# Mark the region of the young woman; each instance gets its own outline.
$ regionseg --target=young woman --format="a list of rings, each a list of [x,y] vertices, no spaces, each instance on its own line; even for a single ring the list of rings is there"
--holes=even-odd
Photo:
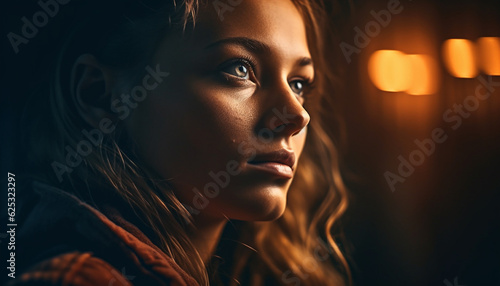
[[[131,1],[108,4],[73,3],[75,18],[58,56],[48,89],[42,90],[29,102],[25,117],[31,128],[29,134],[28,172],[33,178],[32,190],[25,193],[19,212],[17,274],[12,284],[72,285],[346,285],[350,283],[348,265],[333,235],[333,226],[347,206],[346,195],[338,169],[335,147],[322,126],[321,111],[328,110],[331,99],[331,72],[322,57],[322,29],[325,25],[321,5],[304,0],[246,1]]]

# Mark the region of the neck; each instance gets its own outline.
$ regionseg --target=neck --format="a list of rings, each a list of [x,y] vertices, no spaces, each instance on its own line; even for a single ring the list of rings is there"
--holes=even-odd
[[[220,239],[223,230],[228,220],[222,220],[218,219],[216,220],[200,218],[203,216],[196,216],[195,219],[195,229],[189,232],[188,235],[191,241],[199,253],[204,262],[207,263],[210,259],[214,252]]]

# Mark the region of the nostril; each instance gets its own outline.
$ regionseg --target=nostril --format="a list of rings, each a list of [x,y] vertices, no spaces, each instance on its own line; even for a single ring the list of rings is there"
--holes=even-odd
[[[266,116],[265,121],[265,126],[271,132],[285,136],[293,136],[300,133],[309,123],[310,119],[310,115],[304,108],[302,105],[298,105],[295,101],[285,105],[280,109],[274,107],[268,114],[269,117]]]
[[[285,130],[285,129],[288,124],[289,123],[284,123],[280,125],[273,129],[273,132],[278,133],[279,133]]]
[[[294,136],[304,133],[307,129],[308,125],[307,123],[304,127],[292,134],[292,136]]]

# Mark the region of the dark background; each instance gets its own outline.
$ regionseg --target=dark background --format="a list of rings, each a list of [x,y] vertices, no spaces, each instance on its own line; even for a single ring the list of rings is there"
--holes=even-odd
[[[462,102],[467,96],[475,94],[475,87],[480,83],[476,78],[454,78],[445,68],[441,49],[444,41],[451,38],[467,39],[474,42],[480,37],[500,37],[500,3],[493,1],[418,1],[401,0],[402,12],[392,16],[390,23],[358,54],[353,54],[351,63],[345,65],[346,92],[344,105],[348,142],[344,147],[345,178],[352,194],[352,204],[345,219],[347,238],[351,245],[356,283],[362,285],[500,285],[500,87],[496,87],[489,99],[480,102],[479,107],[454,130],[442,117],[446,110]],[[417,96],[399,92],[386,92],[376,89],[367,76],[367,60],[373,52],[381,49],[393,49],[409,54],[427,54],[436,61],[438,89],[434,94]],[[395,184],[394,193],[383,176],[387,170],[398,175],[399,155],[408,160],[410,152],[418,148],[413,141],[430,138],[434,128],[442,128],[448,136],[446,141],[436,145],[436,149],[404,182]],[[355,35],[354,26],[364,30],[366,24],[374,19],[370,12],[386,9],[388,1],[356,1],[353,19],[343,27],[342,40],[352,45]],[[493,81],[500,82],[500,76],[494,76]]]
[[[331,45],[331,52],[326,58],[342,72],[343,90],[339,101],[340,117],[344,118],[345,141],[341,146],[344,178],[351,193],[351,205],[343,221],[356,285],[500,285],[500,86],[455,130],[442,117],[445,111],[474,93],[479,80],[455,78],[445,69],[441,48],[446,39],[461,38],[473,41],[484,36],[500,37],[500,5],[494,1],[437,1],[401,0],[402,12],[392,16],[391,20],[361,51],[350,56],[352,60],[349,64],[342,55],[338,43],[343,42],[353,45],[356,26],[362,30],[374,18],[369,12],[387,9],[388,0],[378,1],[355,1],[350,4],[330,2],[329,11],[336,36]],[[61,12],[49,21],[27,45],[21,44],[19,54],[14,54],[6,35],[10,32],[20,33],[22,16],[30,17],[40,9],[36,1],[19,1],[14,4],[3,4],[1,10],[2,34],[0,101],[1,174],[16,171],[22,163],[15,161],[23,151],[16,149],[20,128],[17,124],[28,91],[36,87],[42,74],[52,62],[53,48],[65,33],[65,22],[71,14],[62,11],[74,9],[73,4],[61,5]],[[387,92],[376,89],[367,76],[367,62],[370,55],[379,49],[394,49],[410,54],[426,54],[435,59],[438,87],[434,94],[415,96],[400,92]],[[413,140],[429,138],[433,129],[440,127],[449,135],[446,141],[436,145],[435,150],[403,183],[396,183],[394,193],[384,179],[384,172],[389,171],[397,174],[398,155],[408,159],[409,154],[417,148]],[[1,208],[3,213],[6,199],[3,195]],[[494,76],[493,80],[500,83],[500,76]]]

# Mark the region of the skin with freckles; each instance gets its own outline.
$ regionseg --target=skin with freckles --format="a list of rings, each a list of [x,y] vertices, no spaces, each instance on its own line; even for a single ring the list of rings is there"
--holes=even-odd
[[[305,128],[309,121],[309,115],[302,106],[308,83],[313,79],[314,73],[307,44],[305,28],[300,14],[289,0],[277,1],[244,1],[221,21],[215,10],[208,7],[201,9],[194,31],[176,47],[169,47],[168,39],[160,46],[152,62],[157,62],[171,73],[165,84],[155,89],[137,109],[128,122],[129,131],[138,146],[139,152],[160,175],[170,180],[182,202],[201,210],[202,216],[216,219],[263,220],[275,219],[281,215],[286,205],[286,197],[292,178],[254,168],[247,163],[256,155],[283,150],[293,153],[298,160],[306,138]],[[194,194],[205,191],[215,198],[208,198],[208,203],[202,210],[203,200],[193,206]],[[219,177],[219,183],[213,177]],[[298,164],[296,159],[293,168]]]
[[[306,139],[306,127],[310,119],[303,105],[309,85],[314,77],[314,71],[310,57],[303,20],[291,1],[244,1],[231,12],[224,15],[224,21],[220,21],[216,11],[210,5],[201,9],[194,30],[174,45],[170,37],[161,43],[152,61],[171,73],[165,82],[149,94],[147,99],[140,104],[126,123],[128,132],[137,145],[137,151],[146,163],[163,177],[169,180],[181,202],[198,210],[193,216],[199,228],[212,229],[202,236],[207,240],[211,233],[219,233],[227,218],[252,221],[277,219],[285,210],[287,193]],[[281,156],[267,157],[258,164],[252,164],[259,156],[279,151]],[[287,160],[292,164],[291,168],[282,162]]]
[[[120,226],[127,222],[124,231],[144,242],[151,242],[160,253],[153,255],[173,267],[173,271],[155,267],[139,276],[154,274],[169,279],[166,275],[190,276],[201,285],[273,285],[297,283],[301,285],[347,285],[350,278],[349,264],[343,252],[341,229],[336,223],[348,207],[348,193],[343,183],[339,167],[340,154],[333,139],[337,115],[343,95],[334,52],[330,46],[337,41],[330,2],[321,0],[223,1],[181,0],[149,0],[145,1],[106,1],[97,10],[91,0],[69,11],[61,20],[66,36],[54,43],[53,63],[41,77],[22,115],[26,123],[21,148],[29,179],[37,180],[75,197]],[[134,254],[130,262],[116,259],[114,250],[110,249],[107,261],[117,272],[124,264],[143,264]],[[107,248],[89,237],[89,251],[103,253]],[[35,207],[38,196],[27,195],[28,205]],[[219,11],[216,3],[227,3],[232,9]],[[50,241],[50,247],[59,247],[65,240]],[[77,229],[68,229],[64,237],[71,238]],[[36,274],[39,268],[24,267]],[[79,251],[80,244],[69,244]],[[42,256],[34,255],[32,263]]]

